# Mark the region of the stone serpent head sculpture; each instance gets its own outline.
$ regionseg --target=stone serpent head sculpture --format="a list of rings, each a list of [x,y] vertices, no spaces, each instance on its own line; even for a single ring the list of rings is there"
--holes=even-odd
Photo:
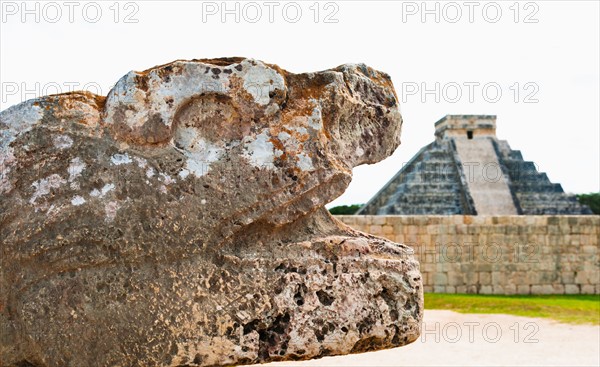
[[[48,96],[28,101],[0,112],[0,233],[1,239],[0,358],[7,366],[175,366],[229,365],[292,359],[303,359],[399,346],[417,339],[423,304],[420,272],[409,248],[350,229],[331,217],[323,207],[347,189],[353,166],[381,161],[398,147],[402,120],[390,76],[363,65],[345,65],[318,73],[292,74],[274,65],[241,57],[207,60],[177,61],[141,72],[130,72],[118,81],[106,98],[82,92]]]

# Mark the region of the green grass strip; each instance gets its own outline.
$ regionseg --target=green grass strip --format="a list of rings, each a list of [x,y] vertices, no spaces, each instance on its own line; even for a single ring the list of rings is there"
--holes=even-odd
[[[479,313],[492,314],[497,313],[531,317],[551,318],[557,321],[574,324],[587,324],[600,325],[600,295],[512,295],[508,296],[500,295],[443,294],[435,293],[426,293],[425,298],[425,309],[439,309],[450,310],[462,313]]]

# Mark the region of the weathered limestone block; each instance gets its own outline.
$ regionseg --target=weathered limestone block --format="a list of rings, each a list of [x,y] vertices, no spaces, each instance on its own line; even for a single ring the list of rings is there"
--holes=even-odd
[[[197,366],[242,364],[361,352],[404,345],[418,338],[423,310],[422,284],[418,265],[408,247],[350,229],[330,216],[323,206],[344,192],[351,179],[351,169],[356,165],[376,162],[390,155],[399,143],[401,123],[397,99],[389,76],[362,65],[346,65],[318,73],[292,74],[276,66],[249,59],[229,59],[178,61],[142,72],[131,72],[120,80],[106,98],[86,93],[54,95],[25,102],[0,113],[0,239],[1,243],[0,362],[7,366]]]

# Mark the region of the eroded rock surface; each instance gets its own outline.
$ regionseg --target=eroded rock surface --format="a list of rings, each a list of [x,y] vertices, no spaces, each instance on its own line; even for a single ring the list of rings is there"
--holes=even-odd
[[[397,99],[389,76],[362,65],[346,65],[318,73],[295,74],[256,60],[233,58],[229,59],[178,61],[142,72],[131,72],[120,80],[106,98],[86,93],[72,93],[31,100],[0,112],[0,239],[1,243],[0,362],[7,366],[197,366],[241,364],[360,352],[404,345],[418,338],[423,308],[421,280],[418,265],[408,247],[352,230],[330,216],[323,205],[343,193],[351,179],[351,169],[356,165],[376,162],[390,155],[399,143],[401,123]]]

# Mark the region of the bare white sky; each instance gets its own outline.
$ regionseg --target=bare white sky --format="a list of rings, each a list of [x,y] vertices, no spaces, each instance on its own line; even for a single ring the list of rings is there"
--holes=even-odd
[[[83,89],[106,95],[113,84],[130,70],[141,70],[177,59],[235,56],[250,57],[277,64],[292,72],[318,71],[342,64],[361,62],[390,74],[400,98],[404,124],[401,147],[391,157],[378,164],[355,168],[353,181],[346,193],[331,204],[364,203],[423,146],[433,140],[434,122],[446,114],[498,114],[498,136],[523,153],[525,159],[533,161],[566,191],[575,193],[600,191],[600,40],[599,1],[456,1],[368,1],[224,2],[196,1],[27,1],[4,1],[0,3],[0,110],[39,95]]]

